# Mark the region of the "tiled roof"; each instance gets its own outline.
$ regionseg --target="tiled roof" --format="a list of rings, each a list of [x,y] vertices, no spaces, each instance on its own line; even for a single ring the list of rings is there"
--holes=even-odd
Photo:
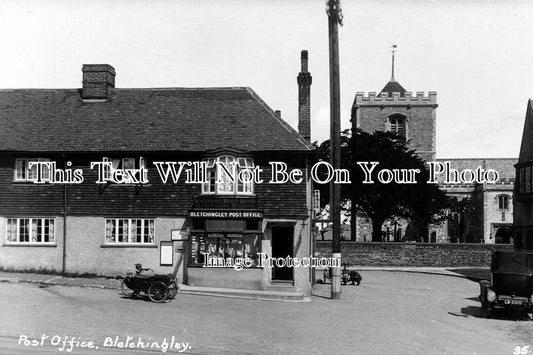
[[[451,168],[460,171],[467,169],[475,170],[479,167],[486,170],[493,169],[497,171],[499,176],[499,181],[508,181],[515,178],[515,170],[514,166],[517,162],[516,158],[453,158],[451,159],[439,159],[435,160],[442,163],[449,162]],[[444,174],[439,174],[436,180],[442,181],[444,178]]]
[[[247,151],[308,151],[313,148],[297,132],[281,119],[249,88],[170,88],[166,89],[115,89],[111,100],[107,102],[82,102],[78,89],[32,89],[0,90],[0,151],[203,151],[221,148],[232,148]]]
[[[529,98],[527,105],[526,113],[523,131],[519,156],[519,162],[522,163],[528,162],[533,160],[533,106],[533,100]]]
[[[401,98],[402,97],[404,96],[406,91],[395,79],[391,79],[385,86],[381,91],[380,94],[382,93],[386,93],[389,95],[388,96],[392,97],[392,93],[396,93],[394,92],[400,93]]]

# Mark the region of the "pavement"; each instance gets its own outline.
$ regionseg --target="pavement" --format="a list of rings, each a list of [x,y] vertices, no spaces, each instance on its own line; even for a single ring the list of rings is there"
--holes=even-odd
[[[55,285],[91,288],[112,289],[120,289],[122,280],[118,278],[90,277],[70,277],[59,275],[0,271],[0,282],[21,283],[30,283],[42,285],[43,287]],[[311,300],[301,293],[264,290],[265,291],[244,290],[194,286],[179,284],[180,293],[206,295],[225,297],[268,300],[302,302],[307,302]],[[350,268],[356,270],[362,274],[364,283],[364,272],[379,271],[430,274],[454,277],[466,278],[476,282],[483,279],[490,279],[490,271],[488,267],[463,267],[451,268],[429,267],[354,267]],[[321,268],[316,270],[316,280],[320,279],[322,272]]]

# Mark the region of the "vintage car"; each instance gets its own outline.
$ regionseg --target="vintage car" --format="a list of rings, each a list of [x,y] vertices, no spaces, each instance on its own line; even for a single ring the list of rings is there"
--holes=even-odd
[[[141,292],[147,294],[149,299],[154,302],[162,302],[168,299],[171,300],[177,295],[178,289],[177,281],[172,274],[164,275],[159,275],[155,274],[150,276],[134,276],[129,272],[122,282],[121,289],[122,294],[127,296],[134,297],[140,294]]]
[[[533,312],[533,250],[516,250],[514,251],[497,251],[493,253],[491,265],[491,281],[486,280],[480,281],[480,299],[482,307],[488,314],[495,308],[500,308],[521,309],[529,312]]]

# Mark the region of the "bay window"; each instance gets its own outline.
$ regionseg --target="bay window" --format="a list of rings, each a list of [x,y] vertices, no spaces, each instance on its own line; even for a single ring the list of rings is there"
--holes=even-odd
[[[116,158],[114,159],[106,157],[103,157],[103,162],[108,163],[103,166],[103,172],[104,180],[110,180],[112,175],[115,170],[119,169],[123,170],[127,170],[146,169],[146,162],[145,158],[139,157],[138,164],[135,158],[122,158],[120,159]],[[147,179],[147,171],[143,171],[142,179],[146,181]],[[131,178],[127,177],[124,183],[131,183],[133,182]]]
[[[209,158],[204,160],[207,168],[207,182],[202,185],[202,194],[235,195],[249,195],[253,194],[253,176],[252,172],[254,165],[252,158],[236,157],[228,155],[225,155],[214,158]]]

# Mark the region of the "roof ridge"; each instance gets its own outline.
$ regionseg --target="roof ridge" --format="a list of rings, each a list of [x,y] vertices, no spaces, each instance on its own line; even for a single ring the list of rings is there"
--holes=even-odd
[[[247,87],[147,87],[149,88],[141,87],[137,88],[114,88],[114,90],[195,90],[199,91],[218,90],[224,91],[239,90],[247,90]],[[0,92],[26,91],[78,91],[82,88],[0,88]]]
[[[0,92],[6,92],[25,91],[78,91],[82,89],[70,88],[2,88],[4,89],[0,89]]]
[[[219,90],[223,91],[240,90],[247,90],[247,87],[151,87],[145,88],[147,87],[143,87],[141,88],[114,88],[114,90],[187,90],[196,91]]]

